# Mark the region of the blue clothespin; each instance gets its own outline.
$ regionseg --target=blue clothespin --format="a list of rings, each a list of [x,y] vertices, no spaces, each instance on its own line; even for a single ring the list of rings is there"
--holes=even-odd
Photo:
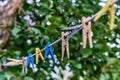
[[[52,46],[48,46],[52,43],[51,42],[47,42],[47,43],[44,56],[44,60],[46,60],[47,57],[49,52],[50,52],[50,56],[51,54],[52,59],[54,62],[55,64],[55,60],[53,50]]]
[[[26,64],[26,69],[30,63],[32,65],[32,69],[34,69],[34,60],[32,56],[32,53],[29,53]]]

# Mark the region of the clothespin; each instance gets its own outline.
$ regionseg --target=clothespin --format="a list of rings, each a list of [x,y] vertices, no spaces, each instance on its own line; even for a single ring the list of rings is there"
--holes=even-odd
[[[50,51],[50,54],[54,63],[55,63],[55,60],[53,50],[52,46],[50,46],[51,44],[51,42],[47,42],[45,51],[44,60],[46,60],[48,54]]]
[[[25,69],[26,59],[25,58],[27,57],[23,57],[22,60],[14,59],[12,58],[8,58],[6,59],[10,60],[12,61],[5,64],[3,65],[6,66],[11,66],[22,65],[22,73],[24,73]],[[26,73],[27,73],[27,72],[26,71]]]
[[[110,30],[114,29],[113,28],[115,15],[115,8],[113,4],[111,7],[111,2],[112,4],[113,0],[108,0],[106,4],[100,11],[94,19],[94,21],[97,21],[104,13],[108,11],[109,17],[110,26]]]
[[[45,62],[42,54],[39,48],[36,48],[36,64],[38,64],[38,58],[40,57],[41,58],[43,62]]]
[[[32,66],[32,69],[34,69],[34,60],[32,56],[32,52],[31,54],[30,52],[27,58],[26,67],[26,71],[29,64],[33,65]]]
[[[62,61],[64,57],[65,48],[66,50],[68,59],[69,57],[69,44],[67,36],[69,33],[67,32],[63,32],[61,33],[62,37]]]
[[[26,65],[26,58],[28,57],[22,57],[22,74],[27,73],[27,68],[25,67]]]
[[[22,64],[22,60],[15,59],[11,58],[6,58],[11,61],[3,65],[4,66],[14,66]]]
[[[86,17],[82,17],[82,24],[83,28],[82,32],[83,44],[83,48],[86,48],[87,37],[88,39],[90,48],[92,48],[93,47],[92,42],[92,35],[91,26],[91,22],[86,23],[86,19],[88,19]]]

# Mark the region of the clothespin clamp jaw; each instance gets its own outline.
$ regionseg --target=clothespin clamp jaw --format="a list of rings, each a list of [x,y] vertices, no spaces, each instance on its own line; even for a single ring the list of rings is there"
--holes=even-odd
[[[36,64],[38,64],[38,58],[40,57],[41,58],[43,62],[45,62],[42,54],[39,48],[36,48]]]
[[[54,63],[55,63],[54,52],[53,51],[53,47],[51,46],[51,42],[48,41],[46,45],[44,57],[44,59],[45,61],[49,53],[50,53],[51,56]]]
[[[63,32],[61,33],[62,37],[62,59],[61,59],[62,61],[64,57],[65,49],[66,49],[68,60],[69,58],[69,44],[67,36],[69,33],[70,32]]]
[[[86,23],[87,19],[87,18],[83,16],[82,19],[82,28],[83,26],[82,32],[83,44],[83,48],[86,48],[87,38],[88,38],[90,48],[92,48],[93,47],[92,42],[92,35],[91,26],[91,22]]]
[[[111,2],[112,4],[113,0],[108,0],[105,6],[99,11],[97,15],[94,19],[94,21],[96,21],[106,12],[108,12],[109,16],[109,21],[110,23],[109,22],[110,26],[110,30],[112,30],[114,25],[115,12],[115,8],[113,4],[111,7]]]

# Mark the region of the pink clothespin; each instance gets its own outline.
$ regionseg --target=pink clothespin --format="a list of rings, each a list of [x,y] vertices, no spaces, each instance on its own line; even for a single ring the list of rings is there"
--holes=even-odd
[[[63,32],[61,33],[62,37],[62,61],[64,57],[65,48],[66,50],[68,59],[69,57],[69,45],[68,38],[66,38],[69,33],[70,32]]]
[[[82,32],[83,44],[83,48],[86,48],[87,38],[88,38],[90,48],[94,47],[93,46],[92,41],[92,35],[91,26],[91,22],[86,23],[86,20],[87,18],[83,16],[82,19],[82,25],[83,29]]]

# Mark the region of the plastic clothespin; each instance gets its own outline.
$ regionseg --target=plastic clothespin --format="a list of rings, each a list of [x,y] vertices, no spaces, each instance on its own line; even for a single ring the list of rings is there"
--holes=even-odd
[[[100,11],[94,19],[94,21],[97,21],[102,15],[103,14],[108,11],[109,17],[110,26],[110,30],[112,30],[114,25],[115,12],[115,8],[113,4],[111,7],[111,3],[114,1],[112,0],[108,0],[106,4]]]
[[[83,48],[86,48],[87,39],[88,37],[90,49],[91,48],[93,47],[92,40],[92,35],[91,26],[91,22],[86,23],[86,19],[88,19],[86,17],[82,17],[82,24],[83,28],[82,32],[83,44]]]
[[[38,64],[38,58],[40,57],[41,58],[43,62],[45,62],[42,54],[39,48],[36,48],[36,64]]]
[[[34,69],[34,60],[32,54],[33,53],[29,53],[28,58],[27,56],[26,66],[26,70],[29,64],[33,65],[32,66],[32,69]]]
[[[64,57],[65,48],[66,50],[68,59],[69,57],[69,45],[68,38],[65,37],[70,33],[66,32],[63,32],[61,33],[62,37],[62,61]]]
[[[47,57],[49,52],[50,52],[50,54],[52,58],[52,59],[54,62],[55,64],[55,60],[53,50],[52,46],[50,46],[51,44],[51,42],[47,42],[45,52],[44,56],[44,60],[46,60]]]

